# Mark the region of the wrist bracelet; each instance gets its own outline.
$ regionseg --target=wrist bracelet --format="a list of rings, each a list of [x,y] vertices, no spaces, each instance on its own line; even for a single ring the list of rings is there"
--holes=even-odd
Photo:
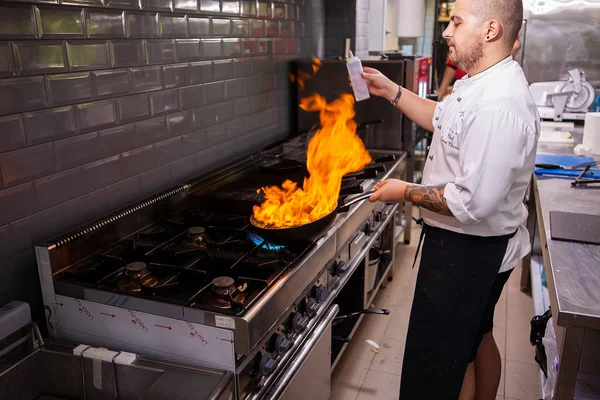
[[[399,89],[397,94],[395,98],[391,103],[394,106],[396,106],[401,96],[402,92],[402,86],[399,85]]]

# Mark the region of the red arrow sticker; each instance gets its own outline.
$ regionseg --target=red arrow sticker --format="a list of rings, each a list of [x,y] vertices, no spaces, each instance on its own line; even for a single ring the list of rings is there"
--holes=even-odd
[[[114,318],[117,317],[113,314],[110,314],[104,313],[101,312],[100,314]]]
[[[172,330],[172,327],[171,326],[155,325],[155,326],[166,329],[171,330]]]

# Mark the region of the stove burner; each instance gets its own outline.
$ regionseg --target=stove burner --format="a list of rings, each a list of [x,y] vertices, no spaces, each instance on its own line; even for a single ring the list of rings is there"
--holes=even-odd
[[[218,277],[212,280],[213,290],[218,294],[229,295],[235,288],[234,283],[235,283],[234,279],[230,277]]]
[[[244,292],[247,287],[246,283],[243,287],[237,288],[235,285],[235,281],[232,277],[223,276],[213,279],[212,284],[212,288],[217,296],[214,300],[214,306],[223,309],[228,309],[232,308],[232,303],[242,304],[246,298],[246,294]]]
[[[127,264],[125,268],[127,272],[128,276],[132,276],[133,277],[136,273],[140,273],[141,270],[142,272],[147,269],[147,265],[145,263],[141,262],[133,262],[128,264]]]
[[[192,244],[206,249],[208,239],[206,233],[205,227],[190,227],[187,231],[188,235],[188,239],[191,240]]]
[[[131,292],[140,292],[143,287],[153,287],[158,283],[158,279],[149,271],[146,264],[142,262],[133,262],[125,265],[125,276],[122,277],[117,284],[118,288],[124,291]]]
[[[275,251],[279,251],[285,248],[285,246],[277,245],[268,242],[260,236],[252,232],[248,234],[248,239],[257,246],[261,246],[262,249],[266,250]]]

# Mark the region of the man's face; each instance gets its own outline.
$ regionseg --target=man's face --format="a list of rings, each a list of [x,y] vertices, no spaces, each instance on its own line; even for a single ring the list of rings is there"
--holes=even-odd
[[[449,47],[449,59],[461,69],[466,72],[472,70],[483,56],[483,39],[486,32],[482,32],[482,25],[472,13],[470,0],[457,0],[451,14],[451,21],[442,36],[447,39]]]

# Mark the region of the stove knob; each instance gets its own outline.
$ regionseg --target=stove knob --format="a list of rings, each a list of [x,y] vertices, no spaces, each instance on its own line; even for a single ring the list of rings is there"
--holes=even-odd
[[[269,354],[264,354],[261,358],[261,359],[259,367],[259,374],[262,376],[266,376],[273,372],[276,368],[278,364],[278,362]]]
[[[309,318],[304,316],[300,313],[296,313],[293,317],[292,322],[292,328],[293,332],[298,333],[305,329],[308,324],[309,320]]]
[[[323,286],[318,286],[316,289],[315,297],[319,303],[323,302],[328,299],[329,294],[327,288]]]
[[[279,334],[277,335],[275,343],[275,351],[280,354],[284,353],[291,348],[292,344],[292,341],[287,338],[285,334]]]
[[[319,307],[317,300],[313,298],[309,298],[307,301],[306,307],[306,311],[307,315],[311,318],[315,316]]]
[[[340,261],[337,261],[335,267],[335,275],[339,275],[338,276],[342,275],[346,272],[348,268],[348,264],[344,261]]]

